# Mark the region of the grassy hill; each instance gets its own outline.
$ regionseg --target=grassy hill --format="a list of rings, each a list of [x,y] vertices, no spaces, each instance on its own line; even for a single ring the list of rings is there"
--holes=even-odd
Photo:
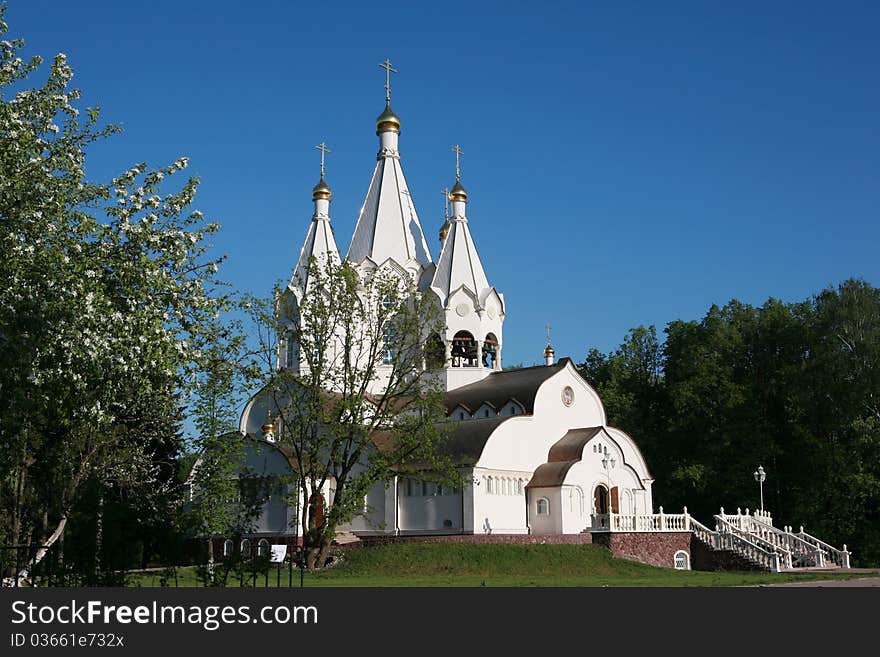
[[[607,549],[594,545],[521,545],[430,543],[406,543],[400,544],[350,549],[330,567],[316,574],[306,573],[304,585],[322,587],[343,586],[386,587],[411,586],[570,586],[591,587],[616,586],[732,586],[824,579],[835,576],[824,573],[775,574],[763,572],[733,572],[717,573],[659,568],[612,557]],[[192,570],[177,573],[180,586],[198,585]],[[144,574],[132,584],[143,586],[158,586],[158,575]],[[228,586],[239,586],[239,575],[230,573]],[[278,579],[273,565],[269,577],[269,586],[275,586]],[[287,586],[288,571],[285,565],[280,576],[281,586]],[[255,582],[259,588],[265,585],[264,576],[260,574]],[[299,585],[299,572],[293,572],[294,587]],[[253,584],[246,574],[245,583]]]

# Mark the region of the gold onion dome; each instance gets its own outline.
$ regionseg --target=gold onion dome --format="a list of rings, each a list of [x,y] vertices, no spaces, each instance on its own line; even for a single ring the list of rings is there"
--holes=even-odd
[[[553,356],[555,353],[554,349],[549,345],[548,344],[544,351],[544,356],[547,357]]]
[[[392,131],[400,133],[401,123],[399,118],[393,111],[390,106],[390,103],[386,103],[385,110],[378,116],[376,121],[377,129],[377,135],[383,132]]]
[[[451,201],[462,201],[466,202],[468,196],[466,191],[459,181],[456,181],[454,186],[449,193],[449,197]]]
[[[332,193],[329,187],[322,176],[318,183],[314,186],[313,191],[313,200],[324,199],[331,199]]]
[[[275,428],[273,423],[271,422],[267,422],[267,423],[262,425],[261,429],[264,434],[274,433]]]
[[[441,241],[445,240],[448,235],[450,227],[450,222],[447,220],[442,227],[439,232],[439,237]]]

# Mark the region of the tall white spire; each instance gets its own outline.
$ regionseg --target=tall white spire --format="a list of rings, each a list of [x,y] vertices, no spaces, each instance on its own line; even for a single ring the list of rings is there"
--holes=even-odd
[[[391,65],[390,60],[379,65],[386,70],[386,108],[376,120],[376,133],[380,139],[380,149],[377,155],[377,162],[367,194],[358,219],[347,257],[353,264],[358,265],[369,259],[374,266],[382,266],[388,259],[420,280],[427,270],[433,270],[433,262],[400,163],[398,144],[401,122],[390,106],[390,74],[397,71]]]
[[[340,257],[330,221],[329,208],[332,193],[324,178],[325,168],[325,156],[330,150],[323,142],[314,148],[321,150],[321,178],[313,189],[314,212],[310,226],[290,283],[290,287],[297,288],[301,295],[305,295],[310,280],[309,271],[310,258],[314,258],[318,267],[330,260],[340,263]]]
[[[441,232],[442,247],[430,288],[437,296],[445,318],[445,331],[441,337],[446,350],[446,366],[443,371],[443,381],[447,390],[474,382],[501,368],[502,329],[505,312],[504,298],[489,283],[470,231],[466,210],[468,195],[461,183],[460,159],[464,152],[457,144],[452,150],[456,155],[456,183],[447,194],[452,206],[452,214]]]
[[[456,183],[449,193],[449,199],[452,205],[452,215],[431,285],[439,297],[444,307],[448,305],[450,295],[459,288],[464,287],[478,300],[478,304],[482,306],[488,295],[493,289],[489,283],[470,231],[466,214],[467,194],[460,181],[460,158],[463,153],[457,144],[452,150],[456,155]]]

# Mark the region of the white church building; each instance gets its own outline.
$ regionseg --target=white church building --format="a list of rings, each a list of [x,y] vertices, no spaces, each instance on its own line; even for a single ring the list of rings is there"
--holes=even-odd
[[[468,193],[462,185],[456,150],[456,182],[448,194],[452,212],[440,233],[441,247],[434,260],[401,166],[400,143],[401,121],[390,107],[390,86],[386,78],[386,106],[375,122],[379,141],[376,166],[346,255],[339,252],[330,217],[331,191],[323,175],[313,190],[314,209],[287,293],[300,300],[310,292],[306,268],[311,258],[346,260],[363,272],[386,268],[417,281],[421,293],[434,295],[445,317],[445,367],[440,371],[448,416],[454,422],[448,445],[463,474],[464,487],[452,488],[401,476],[373,487],[365,499],[364,510],[339,532],[364,538],[370,536],[512,535],[551,536],[607,534],[605,543],[615,549],[610,534],[641,534],[641,540],[668,534],[670,548],[653,563],[690,568],[694,535],[710,550],[730,549],[764,568],[795,567],[804,554],[813,555],[814,562],[843,561],[843,554],[807,535],[774,528],[768,514],[717,515],[714,531],[700,524],[685,512],[673,515],[655,511],[652,495],[653,476],[635,440],[622,430],[609,426],[601,399],[568,358],[557,360],[548,340],[541,366],[505,370],[502,365],[505,321],[509,313],[504,296],[491,284],[470,229],[468,211]],[[266,431],[271,421],[269,400],[258,394],[244,407],[239,430],[248,440],[247,467],[264,476],[288,474],[288,462]],[[279,497],[269,499],[248,544],[288,540],[297,530],[296,509]],[[295,345],[287,345],[278,366],[296,366]],[[332,483],[324,498],[332,505]],[[224,553],[238,548],[224,544]]]

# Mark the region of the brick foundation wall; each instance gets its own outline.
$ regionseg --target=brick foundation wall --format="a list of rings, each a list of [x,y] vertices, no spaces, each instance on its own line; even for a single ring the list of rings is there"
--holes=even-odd
[[[632,560],[651,565],[669,568],[674,568],[674,555],[679,549],[691,554],[691,532],[594,532],[592,542],[609,548],[614,557]]]

